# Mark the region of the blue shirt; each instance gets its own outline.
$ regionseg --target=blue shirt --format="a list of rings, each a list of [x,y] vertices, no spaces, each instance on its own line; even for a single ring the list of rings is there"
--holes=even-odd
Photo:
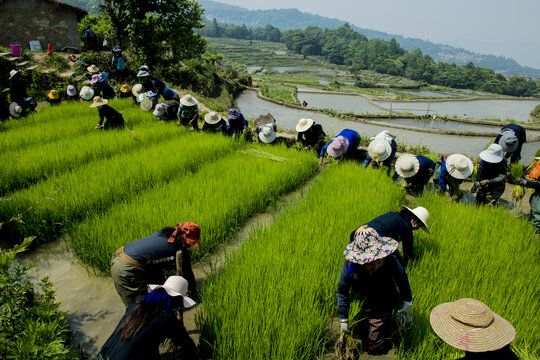
[[[449,174],[447,169],[446,167],[446,163],[444,160],[441,165],[440,175],[439,180],[439,185],[440,189],[444,192],[448,192],[447,187],[452,187],[452,184],[458,185],[456,190],[459,189],[459,183],[460,185],[463,181],[462,179],[458,179]]]
[[[506,169],[507,163],[505,159],[498,163],[490,163],[483,160],[480,161],[477,173],[476,180],[478,182],[485,180],[490,180],[495,178],[502,174],[506,174]]]
[[[170,260],[159,264],[167,266],[175,267],[175,262],[174,258],[179,247],[178,248],[172,243],[168,243],[168,237],[163,236],[160,231],[148,236],[132,242],[125,245],[124,250],[125,254],[129,256],[141,264],[142,268],[147,268],[153,265],[152,262],[154,260],[171,258]]]
[[[157,92],[158,96],[161,95],[166,100],[174,100],[179,101],[179,95],[169,87],[167,86],[163,87],[165,88],[159,89],[161,90]]]
[[[347,139],[349,144],[347,150],[346,154],[347,154],[351,155],[354,150],[354,144],[361,139],[359,135],[356,131],[348,129],[344,129],[335,137],[342,136]],[[324,156],[325,153],[328,147],[332,142],[333,141],[329,141],[321,150],[320,153],[320,157]]]
[[[114,55],[112,59],[112,65],[116,66],[116,69],[119,70],[125,70],[125,58],[124,56],[120,56]]]
[[[242,114],[240,114],[240,116],[236,118],[228,118],[229,129],[231,133],[232,134],[243,132],[246,127],[249,125]]]

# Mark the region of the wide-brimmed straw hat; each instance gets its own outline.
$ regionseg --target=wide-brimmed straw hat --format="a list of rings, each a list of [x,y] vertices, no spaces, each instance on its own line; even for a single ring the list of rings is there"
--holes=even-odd
[[[406,209],[412,213],[422,224],[422,229],[428,234],[430,234],[430,231],[427,225],[427,219],[428,221],[430,215],[429,214],[428,210],[423,207],[417,207],[413,209],[411,209],[406,206],[402,205],[402,207]]]
[[[18,74],[20,74],[20,72],[16,70],[12,70],[10,71],[10,75],[9,79],[11,79]]]
[[[511,153],[513,152],[517,149],[518,145],[518,140],[514,132],[512,130],[501,133],[501,137],[499,138],[498,143],[502,148],[505,153]]]
[[[337,136],[336,138],[332,139],[332,142],[328,145],[327,150],[327,152],[330,156],[335,157],[339,157],[343,155],[347,150],[349,145],[349,140],[342,136]]]
[[[312,119],[306,118],[301,118],[298,122],[296,126],[296,131],[299,132],[304,132],[310,129],[314,122]]]
[[[16,102],[12,102],[9,106],[9,111],[12,117],[14,118],[18,118],[22,115],[23,111],[22,107],[17,103]]]
[[[140,102],[140,106],[141,110],[145,111],[149,111],[151,110],[153,105],[152,101],[147,98],[145,98]]]
[[[403,178],[409,178],[413,176],[418,172],[420,168],[420,164],[418,159],[414,155],[406,154],[402,154],[397,160],[395,164],[395,169],[399,176]]]
[[[141,94],[143,93],[143,85],[141,84],[135,84],[131,90],[133,95],[137,97]]]
[[[68,85],[66,89],[66,91],[67,95],[72,96],[76,96],[77,92],[77,88],[73,85]]]
[[[146,77],[150,76],[150,72],[144,70],[140,70],[137,74],[136,77],[140,78],[145,77]]]
[[[53,91],[52,89],[48,95],[47,95],[49,99],[55,100],[59,98],[59,94],[58,91],[53,89]]]
[[[344,251],[345,259],[354,263],[362,265],[381,259],[393,253],[398,248],[398,242],[392,238],[380,236],[373,228],[367,228],[365,232],[357,234],[352,242],[348,244]]]
[[[390,143],[386,139],[376,138],[369,144],[368,148],[368,152],[371,158],[376,161],[384,161],[390,157],[392,150]]]
[[[435,333],[444,341],[450,345],[458,349],[470,352],[484,352],[497,350],[504,347],[514,340],[516,333],[514,327],[506,320],[494,312],[485,304],[478,300],[468,298],[464,298],[453,302],[444,303],[437,306],[431,311],[430,318],[431,325]]]
[[[94,97],[94,93],[93,89],[87,86],[83,86],[81,89],[80,93],[80,97],[84,100],[90,100]]]
[[[460,154],[453,154],[449,155],[445,161],[447,170],[449,174],[453,177],[457,179],[463,179],[467,178],[472,174],[473,170],[473,164],[471,160],[467,156]]]
[[[162,288],[172,297],[181,296],[183,297],[183,306],[188,309],[196,304],[196,302],[190,298],[186,296],[188,288],[188,281],[184,278],[180,276],[170,276],[163,285],[148,285],[152,291]]]
[[[93,103],[89,106],[93,108],[96,107],[98,107],[104,105],[108,103],[108,100],[106,99],[104,99],[98,96],[97,96],[93,99]]]
[[[157,116],[155,117],[160,117],[164,115],[165,114],[167,110],[167,106],[164,104],[157,104],[153,112],[153,115]]]
[[[197,104],[196,100],[195,99],[192,95],[188,94],[185,95],[181,97],[183,98],[180,99],[180,103],[185,106],[193,106]]]
[[[276,132],[274,130],[273,125],[268,124],[261,127],[261,129],[259,133],[259,138],[263,143],[267,143],[267,144],[271,143],[275,140],[276,136]]]
[[[87,66],[87,71],[92,74],[99,72],[99,68],[93,64],[88,67]]]
[[[124,84],[120,87],[120,91],[125,94],[127,94],[131,90],[128,84]]]
[[[93,76],[92,74],[92,79],[90,80],[90,84],[94,84],[100,82],[104,81],[103,80],[103,78],[101,74],[94,74]]]
[[[216,124],[222,119],[220,115],[216,112],[210,112],[204,116],[205,122],[207,122],[209,124]]]
[[[491,144],[487,149],[481,152],[480,151],[479,157],[483,160],[490,163],[498,163],[502,161],[504,156],[503,150],[500,144]]]

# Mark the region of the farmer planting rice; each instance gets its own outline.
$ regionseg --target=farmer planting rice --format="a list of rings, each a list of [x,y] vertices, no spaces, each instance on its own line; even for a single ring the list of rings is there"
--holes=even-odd
[[[535,190],[531,196],[529,201],[531,209],[529,219],[535,227],[537,234],[540,234],[540,183],[538,180],[538,176],[540,172],[540,162],[537,162],[540,158],[536,157],[532,165],[531,163],[532,171],[526,176],[532,180],[519,179],[515,182],[520,186],[527,187]]]
[[[153,114],[160,120],[175,120],[177,117],[177,113],[179,106],[179,102],[175,100],[168,100],[156,105]]]
[[[398,248],[398,242],[390,237],[384,237],[372,228],[368,228],[361,233],[356,234],[353,241],[344,250],[345,260],[340,273],[337,300],[341,333],[349,331],[348,322],[351,291],[355,295],[365,299],[362,306],[362,311],[358,314],[360,322],[353,330],[353,334],[359,334],[364,349],[373,354],[380,354],[388,351],[386,340],[392,332],[391,323],[393,310],[398,309],[401,299],[404,303],[397,313],[408,313],[412,303],[412,296],[407,274],[396,257],[392,253]]]
[[[95,96],[93,102],[89,107],[97,107],[99,115],[99,121],[95,128],[96,129],[108,129],[120,127],[124,126],[124,120],[121,113],[117,111],[108,105],[107,106],[108,101],[107,99],[103,99],[99,96]]]
[[[67,101],[72,100],[76,101],[79,100],[79,95],[78,90],[76,86],[72,84],[71,84],[67,86],[63,94],[63,96]]]
[[[359,234],[361,234],[369,228],[373,229],[382,236],[389,237],[401,242],[403,247],[403,266],[406,267],[409,260],[414,257],[413,244],[413,235],[412,231],[421,228],[428,234],[430,234],[427,224],[429,214],[428,210],[422,207],[418,207],[411,209],[403,205],[403,209],[399,213],[394,211],[383,214],[361,226],[351,233],[350,238],[351,243]]]
[[[404,154],[398,158],[395,164],[395,172],[393,178],[397,180],[398,175],[405,180],[406,184],[402,187],[413,194],[421,194],[424,188],[428,183],[430,179],[433,175],[436,164],[430,159],[421,155],[416,155]]]
[[[518,358],[510,349],[509,345],[514,339],[516,335],[514,327],[506,320],[494,312],[485,304],[475,299],[464,298],[453,302],[440,304],[431,311],[430,322],[435,333],[444,341],[457,349],[464,350],[466,355],[459,360],[517,360]]]
[[[216,112],[210,112],[203,117],[205,121],[202,127],[202,131],[210,132],[213,133],[220,132],[223,134],[227,134],[227,122]]]
[[[60,95],[58,91],[53,89],[54,90],[51,90],[47,96],[46,100],[48,101],[51,106],[55,105],[59,105],[61,103],[61,99]]]
[[[185,94],[180,100],[180,105],[177,113],[178,125],[188,126],[192,126],[195,131],[199,130],[198,121],[199,111],[197,102],[193,96],[189,94]]]
[[[452,154],[447,156],[441,154],[440,161],[440,165],[437,165],[435,173],[438,173],[438,180],[437,184],[441,192],[445,194],[447,198],[450,198],[454,200],[458,200],[462,198],[463,194],[459,187],[462,184],[464,179],[468,178],[473,173],[473,163],[469,158],[461,154]]]
[[[503,156],[503,150],[501,146],[497,144],[492,144],[485,150],[480,152],[479,156],[481,160],[479,164],[476,178],[471,191],[473,193],[477,192],[476,200],[476,204],[484,204],[495,205],[504,192],[505,188],[506,169],[507,163]]]
[[[297,142],[301,143],[305,149],[313,149],[318,156],[321,152],[321,150],[325,144],[325,140],[326,134],[325,134],[321,125],[316,123],[311,119],[305,118],[301,118],[296,126],[296,130],[298,133]]]
[[[324,157],[327,154],[338,161],[343,158],[354,159],[356,150],[359,144],[361,139],[359,134],[355,131],[350,129],[344,129],[334,138],[323,147],[320,152],[319,159],[319,165],[322,165]]]
[[[364,168],[370,166],[374,167],[385,166],[390,172],[391,165],[396,153],[397,149],[397,144],[395,140],[396,136],[391,134],[385,130],[369,140],[372,140],[368,147],[368,154],[366,159],[363,164]]]
[[[238,109],[232,108],[228,110],[228,117],[227,115],[228,123],[228,134],[234,137],[237,135],[239,136],[245,133],[248,124],[243,115]]]
[[[522,126],[515,124],[511,123],[503,127],[498,135],[495,140],[495,143],[500,145],[505,153],[505,157],[510,163],[519,162],[521,158],[521,152],[523,144],[526,142],[526,130]]]
[[[117,250],[111,261],[111,275],[117,291],[126,307],[139,295],[146,293],[147,284],[163,282],[163,271],[167,269],[175,269],[176,263],[175,258],[178,250],[182,250],[182,275],[187,279],[191,296],[197,296],[197,290],[190,259],[188,248],[192,246],[200,248],[200,226],[192,222],[187,222],[183,224],[179,223],[176,228],[167,227],[148,236],[127,244]]]
[[[159,346],[165,339],[170,338],[176,346],[181,346],[182,352],[186,359],[198,359],[196,346],[186,330],[182,321],[175,315],[184,308],[189,308],[195,305],[195,301],[187,297],[188,282],[182,276],[170,276],[163,285],[149,285],[150,291],[135,303],[131,303],[113,333],[101,348],[97,360],[160,359]]]

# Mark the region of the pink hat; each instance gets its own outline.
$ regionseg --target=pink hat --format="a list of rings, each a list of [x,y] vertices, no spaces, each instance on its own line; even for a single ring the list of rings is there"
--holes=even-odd
[[[344,137],[343,136],[339,136],[335,138],[334,138],[327,148],[327,152],[330,156],[335,157],[339,157],[343,155],[347,150],[349,145],[349,141]]]
[[[91,78],[90,84],[94,84],[98,82],[102,82],[103,80],[102,75],[100,74],[95,74],[93,75],[92,76],[92,80]]]

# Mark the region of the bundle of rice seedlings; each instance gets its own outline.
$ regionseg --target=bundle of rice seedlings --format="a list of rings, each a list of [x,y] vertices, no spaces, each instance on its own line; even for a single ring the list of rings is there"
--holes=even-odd
[[[351,334],[347,332],[343,332],[338,340],[335,345],[334,349],[335,353],[335,357],[340,360],[354,360],[358,358],[358,356],[361,352],[361,345],[355,340]]]
[[[520,204],[525,194],[525,190],[523,186],[519,185],[515,185],[513,190],[512,191],[511,196],[516,205]],[[512,177],[515,179],[520,179],[522,176],[523,172],[523,168],[521,164],[519,163],[513,163],[508,166],[508,167]]]

